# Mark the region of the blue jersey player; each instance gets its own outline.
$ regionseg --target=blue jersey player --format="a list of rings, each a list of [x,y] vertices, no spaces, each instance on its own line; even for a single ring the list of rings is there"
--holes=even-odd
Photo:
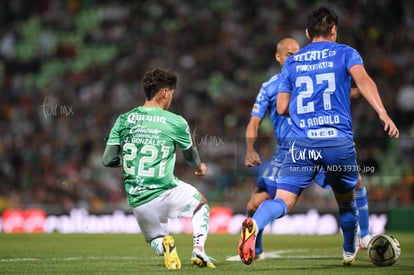
[[[274,198],[277,188],[276,181],[276,177],[289,146],[288,142],[286,142],[286,138],[289,134],[291,127],[290,118],[277,114],[276,107],[277,91],[277,87],[279,83],[279,72],[262,84],[251,112],[251,116],[248,124],[246,128],[246,150],[245,165],[251,167],[263,165],[259,155],[254,146],[257,140],[259,127],[263,119],[268,112],[273,126],[277,144],[276,152],[269,163],[262,171],[256,181],[255,187],[247,204],[247,216],[252,217],[259,205],[265,200]],[[276,48],[275,59],[282,67],[287,57],[296,53],[301,48],[295,39],[289,38],[285,38],[277,43]],[[264,255],[262,245],[262,236],[263,230],[260,230],[257,235],[255,256],[257,261],[264,259]]]
[[[337,200],[339,211],[339,221],[343,236],[343,251],[342,264],[353,265],[358,249],[357,240],[358,212],[353,193],[358,181],[358,168],[354,146],[350,108],[350,83],[352,77],[364,97],[377,113],[384,127],[389,136],[398,138],[400,132],[385,110],[376,85],[365,70],[362,59],[356,50],[346,45],[336,43],[337,34],[338,16],[330,9],[322,7],[309,15],[305,34],[312,42],[287,60],[282,70],[281,81],[278,89],[277,110],[279,114],[290,114],[292,125],[289,153],[286,155],[278,177],[278,187],[275,199],[263,202],[252,218],[245,219],[242,225],[242,232],[239,244],[239,253],[244,263],[251,264],[254,258],[254,248],[257,232],[274,219],[282,217],[293,208],[301,192],[311,184],[316,174],[316,170],[321,167],[325,170],[326,179],[330,184]]]
[[[277,92],[280,76],[279,72],[262,84],[252,109],[250,120],[246,128],[246,150],[245,165],[249,167],[260,166],[264,166],[259,171],[255,186],[247,205],[246,210],[248,217],[252,217],[261,203],[266,200],[274,198],[277,188],[276,177],[283,161],[285,155],[288,151],[289,145],[287,141],[292,125],[290,118],[278,114],[276,108]],[[261,159],[254,146],[257,140],[258,134],[258,130],[263,119],[267,113],[269,113],[277,143],[277,150],[269,163],[262,163]],[[360,219],[361,247],[366,248],[370,239],[369,224],[368,201],[365,187],[362,184],[361,176],[359,176],[356,192],[357,205],[360,213]],[[275,59],[282,67],[287,57],[296,53],[301,48],[295,39],[289,38],[285,38],[277,43],[276,48]],[[263,260],[265,257],[262,244],[262,236],[263,230],[260,230],[257,235],[255,246],[255,260]],[[324,182],[324,175],[322,170],[316,177],[315,182],[324,188],[328,187]],[[355,98],[359,96],[359,90],[353,88],[351,91],[351,98]]]

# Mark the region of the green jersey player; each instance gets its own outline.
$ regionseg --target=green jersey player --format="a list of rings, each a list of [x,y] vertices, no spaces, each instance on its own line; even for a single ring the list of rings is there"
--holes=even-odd
[[[159,68],[147,72],[142,81],[146,99],[144,105],[135,108],[126,113],[119,116],[111,130],[103,157],[103,166],[116,167],[122,166],[123,170],[124,184],[128,202],[131,207],[146,241],[158,255],[164,255],[165,266],[169,269],[181,269],[181,263],[176,250],[174,240],[167,230],[168,218],[192,217],[193,231],[193,250],[191,260],[192,265],[203,267],[216,268],[210,258],[205,254],[204,247],[208,232],[209,208],[206,198],[196,188],[174,176],[175,156],[176,146],[182,151],[184,158],[190,167],[194,169],[196,176],[204,176],[206,172],[206,165],[201,162],[197,149],[193,145],[188,123],[183,117],[168,111],[176,88],[177,76],[168,70]]]

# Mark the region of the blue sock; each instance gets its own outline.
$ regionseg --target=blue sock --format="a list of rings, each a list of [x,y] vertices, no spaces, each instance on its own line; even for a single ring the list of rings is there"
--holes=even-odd
[[[258,254],[259,254],[263,252],[262,239],[263,231],[265,230],[261,229],[263,230],[259,230],[259,231],[256,238],[255,245],[255,253]]]
[[[266,225],[270,223],[274,220],[278,218],[283,217],[287,212],[287,207],[284,201],[280,199],[274,199],[272,200],[267,200],[262,203],[256,211],[257,212],[253,215],[253,219],[255,220],[259,230],[263,230]]]
[[[369,214],[368,201],[367,194],[365,186],[361,189],[356,189],[355,192],[355,197],[359,213],[359,218],[360,236],[363,237],[370,234],[369,229]]]
[[[355,246],[357,235],[358,221],[359,217],[358,213],[358,209],[356,205],[356,201],[352,200],[351,202],[347,203],[338,203],[339,211],[339,221],[343,234],[344,243],[343,244],[343,250],[346,252],[350,252],[355,253]]]

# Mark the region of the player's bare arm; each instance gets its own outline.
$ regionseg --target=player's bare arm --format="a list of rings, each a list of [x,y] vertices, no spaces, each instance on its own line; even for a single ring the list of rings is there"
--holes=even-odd
[[[262,120],[261,118],[255,116],[251,116],[250,120],[246,128],[246,147],[245,166],[250,167],[256,166],[261,164],[260,156],[259,155],[255,149],[254,146],[256,142],[258,135],[258,131],[260,124]]]
[[[357,86],[361,93],[368,102],[377,113],[380,119],[384,126],[384,131],[388,132],[388,136],[398,138],[399,134],[399,130],[394,123],[387,113],[380,96],[376,85],[372,79],[367,73],[365,69],[362,65],[354,65],[349,71],[353,78]]]

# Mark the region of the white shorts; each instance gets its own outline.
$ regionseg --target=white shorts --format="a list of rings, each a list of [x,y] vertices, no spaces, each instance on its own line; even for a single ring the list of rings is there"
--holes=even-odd
[[[179,179],[177,185],[175,188],[168,190],[156,198],[143,205],[133,208],[133,213],[147,242],[149,242],[155,238],[162,236],[168,235],[169,233],[167,229],[168,222],[168,218],[192,217],[196,209],[200,203],[200,195],[197,189],[191,185],[180,180]]]

